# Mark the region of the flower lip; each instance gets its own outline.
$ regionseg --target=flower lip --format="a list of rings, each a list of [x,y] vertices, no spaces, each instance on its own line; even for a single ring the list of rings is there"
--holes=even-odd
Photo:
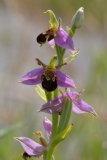
[[[28,152],[24,152],[22,156],[24,160],[25,159],[26,160],[27,158],[31,158],[31,156],[26,153]]]
[[[38,43],[42,45],[43,44],[47,42],[45,41],[51,41],[54,37],[54,32],[51,28],[46,31],[39,34],[36,39]]]
[[[46,43],[46,41],[51,41],[54,37],[54,33],[52,29],[50,29],[46,31],[39,34],[36,39],[39,44],[41,44],[41,45]]]
[[[38,43],[41,44],[45,43],[47,39],[48,34],[47,33],[43,34],[45,33],[42,33],[38,35],[37,40]]]
[[[57,85],[57,77],[55,76],[50,72],[49,74],[48,73],[42,75],[41,78],[42,83],[42,87],[49,92],[50,92],[54,91],[57,87],[58,83]],[[52,78],[51,74],[52,75],[54,76]],[[49,75],[50,75],[51,76],[47,76]]]

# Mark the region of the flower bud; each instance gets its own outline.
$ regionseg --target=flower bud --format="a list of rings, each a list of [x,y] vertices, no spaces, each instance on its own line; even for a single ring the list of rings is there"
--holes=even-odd
[[[71,22],[71,27],[77,28],[77,29],[81,27],[83,25],[84,17],[84,9],[82,6],[81,9],[80,7],[74,15]]]

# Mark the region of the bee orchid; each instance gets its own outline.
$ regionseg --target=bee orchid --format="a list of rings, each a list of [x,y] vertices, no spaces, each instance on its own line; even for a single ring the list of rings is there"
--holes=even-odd
[[[50,16],[50,20],[49,22],[51,26],[50,27],[48,30],[42,33],[40,33],[37,37],[37,42],[42,45],[42,44],[46,43],[47,40],[49,44],[53,49],[55,47],[55,43],[56,44],[61,47],[68,50],[69,51],[70,51],[73,55],[76,51],[74,47],[74,43],[72,38],[65,32],[61,26],[62,21],[59,17],[59,21],[57,21],[55,14],[50,10],[48,10],[45,12],[44,13],[49,15]]]
[[[51,60],[49,64],[47,65],[46,65],[38,59],[36,59],[39,65],[43,66],[40,68],[35,69],[22,76],[20,81],[18,82],[28,85],[35,85],[41,83],[42,87],[49,92],[54,91],[58,86],[68,88],[75,88],[75,86],[74,82],[69,76],[58,70],[58,68],[64,65],[66,65],[66,63],[62,64],[58,66],[55,66],[55,62],[57,58],[57,56],[54,56]]]
[[[81,93],[85,90],[83,90],[79,92],[62,92],[61,90],[61,94],[63,94],[59,96],[53,100],[52,100],[48,102],[43,105],[42,106],[39,111],[44,111],[42,112],[53,114],[57,113],[61,113],[63,105],[63,100],[67,97],[71,100],[73,105],[72,106],[73,113],[74,112],[78,114],[86,113],[90,113],[94,115],[94,116],[98,116],[97,115],[95,111],[92,107],[93,106],[91,106],[81,99],[80,100]]]
[[[40,144],[36,142],[29,138],[25,137],[15,137],[14,139],[20,142],[22,146],[24,149],[23,158],[26,159],[32,157],[39,157],[44,154],[44,151],[48,148],[50,140],[52,128],[52,123],[48,118],[47,120],[46,116],[43,122],[44,128],[47,134],[48,139],[48,143],[46,142],[41,132],[39,131],[35,132],[34,134],[38,136],[39,136]]]

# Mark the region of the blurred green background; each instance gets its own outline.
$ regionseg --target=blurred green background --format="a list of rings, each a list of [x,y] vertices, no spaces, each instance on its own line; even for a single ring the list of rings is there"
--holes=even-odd
[[[55,151],[55,156],[57,160],[107,160],[107,83],[107,12],[107,0],[88,0],[90,1],[82,0],[0,0],[0,160],[22,160],[23,149],[19,143],[13,139],[13,137],[20,136],[26,136],[38,141],[38,137],[36,137],[32,134],[34,131],[41,130],[46,137],[43,127],[42,122],[45,116],[51,120],[51,116],[44,113],[37,113],[37,111],[44,102],[40,99],[35,91],[33,86],[28,86],[17,83],[21,76],[27,72],[37,67],[35,58],[39,58],[47,65],[51,57],[55,54],[55,50],[51,49],[47,44],[40,48],[39,44],[36,43],[36,38],[38,34],[46,30],[49,26],[49,17],[43,14],[43,12],[49,9],[53,10],[57,17],[61,17],[63,21],[62,25],[65,30],[66,25],[70,26],[71,20],[72,17],[78,8],[84,7],[85,13],[85,19],[83,27],[78,30],[77,31],[74,37],[75,47],[80,50],[78,57],[70,64],[64,68],[64,72],[73,78],[77,87],[76,91],[80,91],[84,87],[85,91],[82,95],[82,99],[94,107],[98,115],[98,119],[89,114],[79,115],[72,113],[71,121],[74,125],[71,133],[65,141],[58,145]],[[66,52],[65,56],[69,55],[69,52]]]

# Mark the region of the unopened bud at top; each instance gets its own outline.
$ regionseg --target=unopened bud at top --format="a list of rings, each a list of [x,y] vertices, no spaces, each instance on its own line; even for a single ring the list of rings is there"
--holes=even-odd
[[[71,27],[78,28],[79,28],[83,25],[84,17],[84,8],[82,7],[80,7],[74,15],[71,22]]]

